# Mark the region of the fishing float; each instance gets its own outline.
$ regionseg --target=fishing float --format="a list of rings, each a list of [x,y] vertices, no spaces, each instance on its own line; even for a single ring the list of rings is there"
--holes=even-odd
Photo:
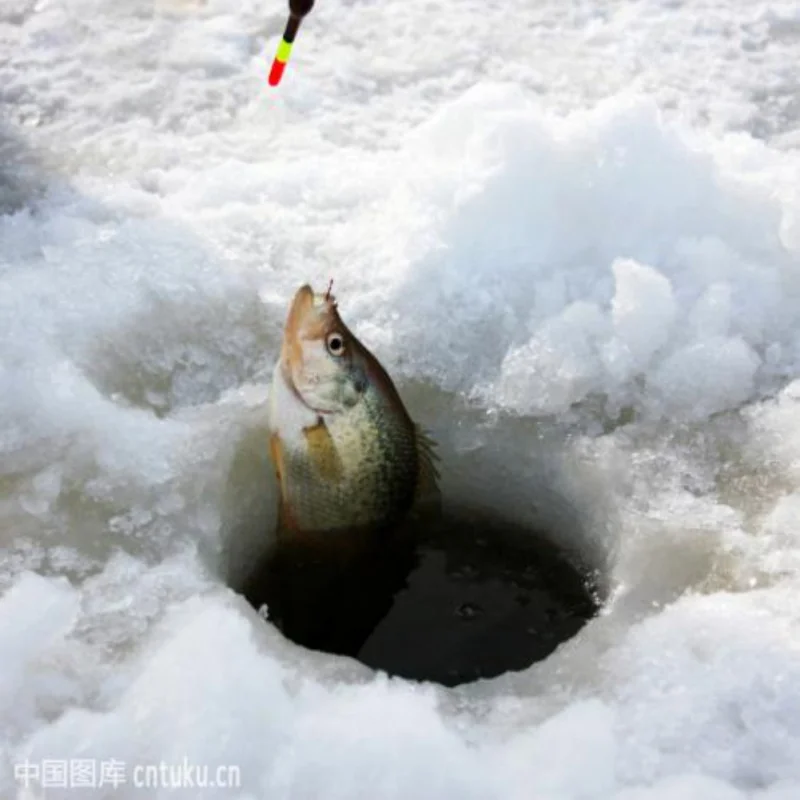
[[[269,75],[269,84],[274,87],[279,84],[290,56],[293,44],[303,18],[312,10],[315,0],[289,0],[289,17],[283,35],[276,52]]]

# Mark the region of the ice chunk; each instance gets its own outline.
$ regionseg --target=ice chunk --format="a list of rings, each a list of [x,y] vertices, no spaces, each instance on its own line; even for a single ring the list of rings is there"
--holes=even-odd
[[[558,316],[547,321],[527,344],[511,350],[504,360],[496,397],[501,403],[519,411],[548,414],[563,412],[573,404],[583,399],[589,392],[602,386],[602,375],[597,345],[608,336],[608,320],[596,306],[589,303],[573,303]]]
[[[612,319],[615,333],[603,352],[605,365],[611,376],[619,381],[628,380],[646,368],[652,356],[670,340],[677,311],[670,282],[655,269],[630,259],[617,259],[612,266],[616,287],[612,305]]]
[[[760,360],[754,351],[740,338],[713,337],[677,350],[659,365],[649,382],[657,400],[661,402],[666,412],[687,419],[701,419],[720,411],[735,408],[751,396]]]

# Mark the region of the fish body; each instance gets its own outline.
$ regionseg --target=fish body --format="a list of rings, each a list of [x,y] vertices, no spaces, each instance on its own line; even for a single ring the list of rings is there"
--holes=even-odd
[[[296,292],[287,317],[281,351],[274,370],[270,406],[271,452],[280,488],[280,531],[313,534],[350,530],[373,531],[403,520],[417,503],[438,496],[432,443],[411,419],[389,375],[373,355],[343,323],[331,293],[317,294],[306,284]]]

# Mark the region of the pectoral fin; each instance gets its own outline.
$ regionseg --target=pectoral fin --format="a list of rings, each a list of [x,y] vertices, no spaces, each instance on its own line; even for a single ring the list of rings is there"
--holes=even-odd
[[[338,482],[343,474],[343,466],[341,460],[329,431],[321,417],[316,425],[302,429],[307,443],[309,458],[322,477],[331,482]]]

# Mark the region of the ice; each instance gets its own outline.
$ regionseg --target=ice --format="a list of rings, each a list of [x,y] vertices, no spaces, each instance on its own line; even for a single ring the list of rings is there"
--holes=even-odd
[[[497,388],[501,401],[512,407],[519,407],[523,402],[525,408],[542,413],[560,413],[602,386],[602,371],[598,363],[601,357],[597,349],[597,342],[607,337],[608,322],[596,305],[579,301],[570,305],[561,313],[547,320],[531,341],[521,347],[510,350],[503,362],[502,377]]]
[[[30,573],[21,576],[15,585],[3,598],[3,612],[0,636],[4,653],[13,655],[4,659],[0,682],[0,706],[3,723],[3,737],[6,742],[17,728],[28,729],[38,715],[38,698],[66,680],[57,669],[40,662],[40,652],[50,650],[71,627],[79,612],[79,599],[62,580],[49,582]]]
[[[279,91],[264,80],[286,12],[258,1],[12,2],[0,8],[4,117],[0,130],[0,716],[0,795],[15,797],[19,763],[78,758],[125,762],[129,781],[104,797],[171,797],[175,790],[133,787],[134,766],[161,762],[238,765],[241,787],[205,789],[194,796],[229,798],[545,798],[549,800],[783,800],[800,795],[799,536],[800,526],[800,219],[796,3],[506,3],[319,3],[302,30]],[[533,502],[564,538],[568,519],[583,520],[575,538],[603,571],[609,598],[603,613],[544,662],[520,673],[452,690],[385,678],[351,661],[295,648],[258,617],[234,591],[275,530],[275,486],[267,456],[266,399],[287,302],[301,282],[323,286],[332,276],[343,316],[414,399],[414,415],[436,421],[449,475],[486,460],[469,484],[470,498],[520,512]],[[51,786],[47,797],[76,796]]]
[[[716,336],[679,349],[662,362],[653,377],[652,387],[669,411],[694,419],[701,419],[717,412],[732,408],[748,399],[754,390],[756,373],[760,365],[760,360],[754,351],[739,337],[735,338]]]
[[[777,617],[775,604],[783,593],[778,590],[771,598],[755,591],[749,601],[723,593],[710,597],[680,600],[659,618],[632,631],[629,642],[632,652],[613,667],[629,679],[620,683],[621,729],[633,728],[636,734],[622,737],[631,751],[623,761],[646,779],[677,772],[676,766],[685,764],[689,752],[699,773],[726,777],[738,786],[753,787],[795,777],[795,756],[800,730],[794,720],[800,697],[791,687],[798,667],[797,651],[791,635],[793,625]],[[672,632],[678,626],[685,638],[676,641]],[[647,726],[646,719],[658,719],[658,726]],[[708,634],[712,629],[715,634],[712,642]],[[641,658],[650,663],[643,669]],[[728,671],[725,665],[737,665]]]
[[[611,373],[621,381],[646,369],[650,360],[670,339],[676,311],[672,289],[668,280],[656,270],[631,260],[618,260],[612,265],[615,281],[615,292],[611,308],[614,335],[605,354],[605,360]]]

